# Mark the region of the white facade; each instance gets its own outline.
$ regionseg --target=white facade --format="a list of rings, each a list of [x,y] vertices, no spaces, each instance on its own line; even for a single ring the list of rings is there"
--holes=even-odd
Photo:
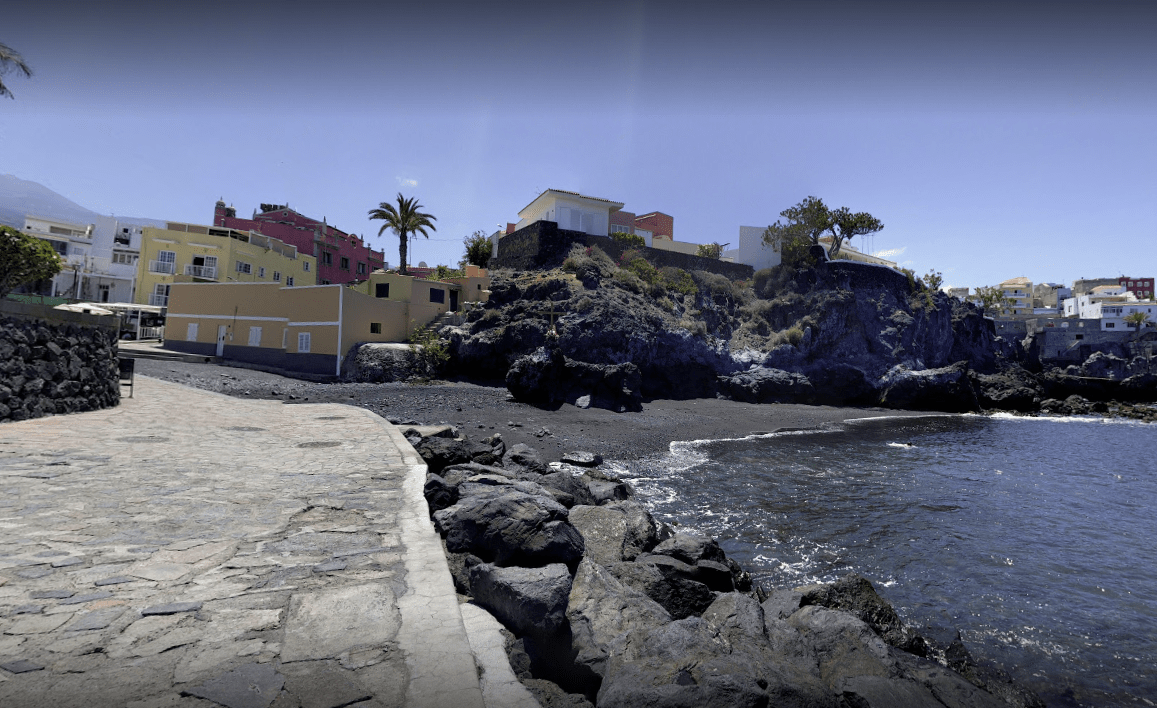
[[[515,229],[521,229],[537,221],[553,221],[562,229],[577,231],[592,235],[609,236],[610,213],[622,209],[624,204],[559,190],[547,189],[519,213],[520,220]]]
[[[1132,328],[1124,319],[1135,312],[1143,312],[1149,316],[1149,322],[1147,326],[1152,327],[1157,323],[1157,303],[1149,301],[1138,301],[1135,295],[1121,287],[1104,286],[1096,288],[1091,293],[1064,300],[1064,316],[1085,319],[1092,319],[1100,321],[1102,330],[1113,330],[1120,331]]]
[[[27,214],[23,232],[49,242],[61,257],[63,269],[53,280],[52,295],[94,302],[130,302],[133,298],[142,231],[140,226],[122,223],[111,217],[96,217],[96,224],[75,224]]]
[[[725,250],[722,254],[723,259],[752,266],[756,271],[773,267],[781,263],[781,255],[774,247],[763,242],[763,235],[767,227],[739,226],[739,233],[738,248]]]

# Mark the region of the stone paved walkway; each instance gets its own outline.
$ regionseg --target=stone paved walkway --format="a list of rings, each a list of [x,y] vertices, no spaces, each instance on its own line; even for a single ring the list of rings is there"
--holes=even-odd
[[[429,521],[422,496],[425,466],[395,428],[366,410],[334,404],[302,405],[240,400],[138,376],[135,393],[116,409],[0,425],[0,706],[102,707],[223,706],[231,708],[374,706],[482,706],[485,662],[475,660],[439,541]]]

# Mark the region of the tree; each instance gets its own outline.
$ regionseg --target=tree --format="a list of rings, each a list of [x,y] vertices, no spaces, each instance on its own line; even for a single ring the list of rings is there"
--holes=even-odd
[[[479,230],[464,239],[465,251],[465,255],[464,262],[482,268],[486,268],[492,256],[492,245],[490,239],[483,231]]]
[[[778,221],[765,231],[764,242],[776,248],[781,254],[782,259],[786,249],[799,250],[800,241],[804,241],[808,246],[820,244],[820,239],[826,235],[832,240],[828,250],[828,258],[836,258],[845,242],[856,236],[874,233],[884,229],[883,223],[866,212],[853,213],[846,206],[831,210],[817,197],[809,196],[797,204],[781,212],[780,216],[786,219],[786,223]]]
[[[1127,315],[1123,318],[1125,322],[1136,328],[1138,335],[1149,320],[1149,314],[1141,311],[1134,311]]]
[[[986,311],[990,309],[996,309],[998,314],[1002,314],[1012,304],[1012,300],[1007,297],[1001,288],[994,286],[983,286],[977,288],[975,296],[977,300]]]
[[[931,269],[922,279],[926,287],[931,290],[940,290],[943,285],[943,277],[941,273],[934,270],[935,269]]]
[[[705,244],[699,245],[697,249],[697,255],[704,258],[719,259],[721,256],[723,249],[722,245],[716,242]]]
[[[412,234],[420,234],[425,237],[429,237],[428,231],[437,231],[432,223],[436,218],[419,210],[424,207],[414,198],[406,198],[398,192],[396,206],[382,201],[378,207],[369,211],[369,219],[379,219],[385,222],[378,232],[379,237],[388,229],[392,230],[399,236],[400,271],[402,275],[407,274],[407,259],[408,237]]]
[[[0,298],[4,297],[13,290],[21,285],[51,278],[61,271],[62,265],[59,256],[47,242],[6,226],[0,226]]]
[[[26,77],[31,77],[32,73],[31,69],[23,59],[20,53],[4,44],[0,43],[0,97],[6,96],[10,98],[14,98],[13,94],[2,81],[2,77],[13,72],[22,73]]]

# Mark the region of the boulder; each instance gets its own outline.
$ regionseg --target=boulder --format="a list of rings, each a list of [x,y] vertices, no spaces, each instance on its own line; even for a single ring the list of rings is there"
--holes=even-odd
[[[796,589],[780,589],[772,589],[769,596],[761,605],[767,618],[786,619],[800,609],[800,601],[804,595],[803,591]]]
[[[793,373],[774,368],[759,367],[727,376],[719,377],[720,390],[735,400],[753,403],[804,403],[812,401],[815,395],[815,389],[807,376],[799,373]]]
[[[517,479],[512,479],[503,475],[487,474],[472,476],[463,481],[457,488],[459,498],[481,495],[489,495],[502,494],[507,490],[517,490],[531,495],[552,499],[568,508],[574,505],[574,499],[570,495],[555,489],[545,487],[536,483]]]
[[[583,536],[585,551],[584,558],[603,565],[632,560],[655,547],[659,542],[657,525],[653,517],[642,505],[632,501],[621,501],[600,506],[577,506],[571,509],[569,520]]]
[[[446,556],[450,572],[457,592],[464,595],[470,595],[470,569],[484,561],[471,553],[459,553],[447,552]]]
[[[513,472],[497,466],[480,464],[471,462],[451,465],[444,468],[440,474],[448,484],[456,486],[470,477],[477,475],[499,475],[508,477],[515,480],[518,476]]]
[[[656,546],[651,552],[657,555],[666,555],[688,564],[695,564],[702,560],[725,563],[727,559],[723,550],[714,539],[702,535],[690,533],[677,533]]]
[[[947,367],[914,371],[900,367],[893,368],[882,380],[880,405],[888,408],[953,412],[974,412],[979,410],[979,403],[969,380],[966,361]]]
[[[414,448],[427,464],[429,473],[440,474],[443,469],[449,466],[472,462],[487,465],[492,465],[499,461],[492,448],[482,443],[472,442],[464,439],[458,440],[444,438],[433,437],[421,439]]]
[[[428,473],[426,479],[423,490],[424,495],[431,513],[451,506],[458,502],[458,488],[448,484],[446,480],[440,476],[432,473]]]
[[[575,662],[588,668],[600,676],[604,675],[606,664],[613,641],[630,630],[652,628],[671,622],[671,617],[665,609],[642,593],[621,583],[607,570],[598,564],[584,560],[579,564],[571,586],[566,613],[572,633],[572,645],[575,652]]]
[[[582,536],[567,520],[567,509],[554,500],[512,489],[501,489],[500,493],[475,495],[461,498],[458,504],[434,513],[434,526],[444,538],[449,552],[469,552],[501,565],[543,566],[553,563],[576,564],[581,558],[584,550]]]
[[[700,616],[715,600],[716,594],[704,584],[676,574],[663,574],[656,566],[644,563],[630,562],[619,562],[605,566],[621,583],[646,595],[667,610],[673,619],[683,619],[690,616]]]
[[[586,363],[566,357],[558,346],[548,345],[515,360],[506,374],[506,386],[517,400],[537,405],[552,406],[566,402],[573,403],[584,397],[589,397],[589,406],[621,412],[641,410],[641,377],[638,367],[633,363]]]
[[[573,465],[579,467],[596,467],[601,464],[603,460],[602,456],[596,453],[581,451],[573,451],[564,454],[559,460],[563,463]]]
[[[831,584],[820,586],[805,593],[800,601],[800,606],[816,605],[850,612],[866,623],[887,643],[905,651],[924,657],[928,650],[923,639],[906,628],[895,610],[877,594],[869,580],[859,575],[852,573]]]
[[[566,471],[559,471],[541,476],[539,483],[543,486],[564,492],[572,497],[575,505],[596,505],[597,501],[586,484],[581,479]]]
[[[692,565],[671,556],[652,553],[638,555],[637,562],[655,567],[666,576],[674,576],[702,583],[710,589],[719,592],[732,592],[735,588],[730,569],[727,565],[713,561],[702,560]]]
[[[533,473],[541,475],[549,474],[551,470],[547,464],[543,462],[536,450],[527,445],[520,443],[509,448],[502,456],[502,466],[518,473]]]
[[[840,691],[846,678],[861,676],[877,676],[887,678],[896,675],[888,646],[867,624],[850,613],[813,605],[802,608],[788,618],[787,623],[799,631],[817,659],[821,679],[835,691]]]
[[[571,586],[571,575],[564,564],[551,564],[540,568],[500,567],[486,562],[474,566],[470,572],[470,591],[475,601],[490,612],[500,621],[518,635],[531,635],[546,637],[558,634],[566,627],[566,609]]]

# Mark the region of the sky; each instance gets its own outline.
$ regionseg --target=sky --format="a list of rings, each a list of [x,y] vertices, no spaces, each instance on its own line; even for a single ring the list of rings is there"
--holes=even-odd
[[[416,198],[437,220],[431,239],[411,239],[412,262],[457,264],[465,236],[502,227],[546,188],[563,189],[621,202],[633,213],[661,211],[674,216],[676,240],[736,244],[740,225],[765,226],[807,195],[879,217],[886,228],[856,245],[919,272],[941,271],[947,285],[977,287],[1022,275],[1038,283],[1157,273],[1157,241],[1152,216],[1157,190],[1157,4],[1149,2],[733,2],[324,2],[40,2],[4,9],[0,41],[21,53],[35,75],[2,77],[16,98],[0,100],[0,172],[40,183],[97,212],[207,224],[220,197],[246,217],[262,202],[287,203],[300,212],[364,236],[396,266],[398,241],[366,212],[399,193]]]

